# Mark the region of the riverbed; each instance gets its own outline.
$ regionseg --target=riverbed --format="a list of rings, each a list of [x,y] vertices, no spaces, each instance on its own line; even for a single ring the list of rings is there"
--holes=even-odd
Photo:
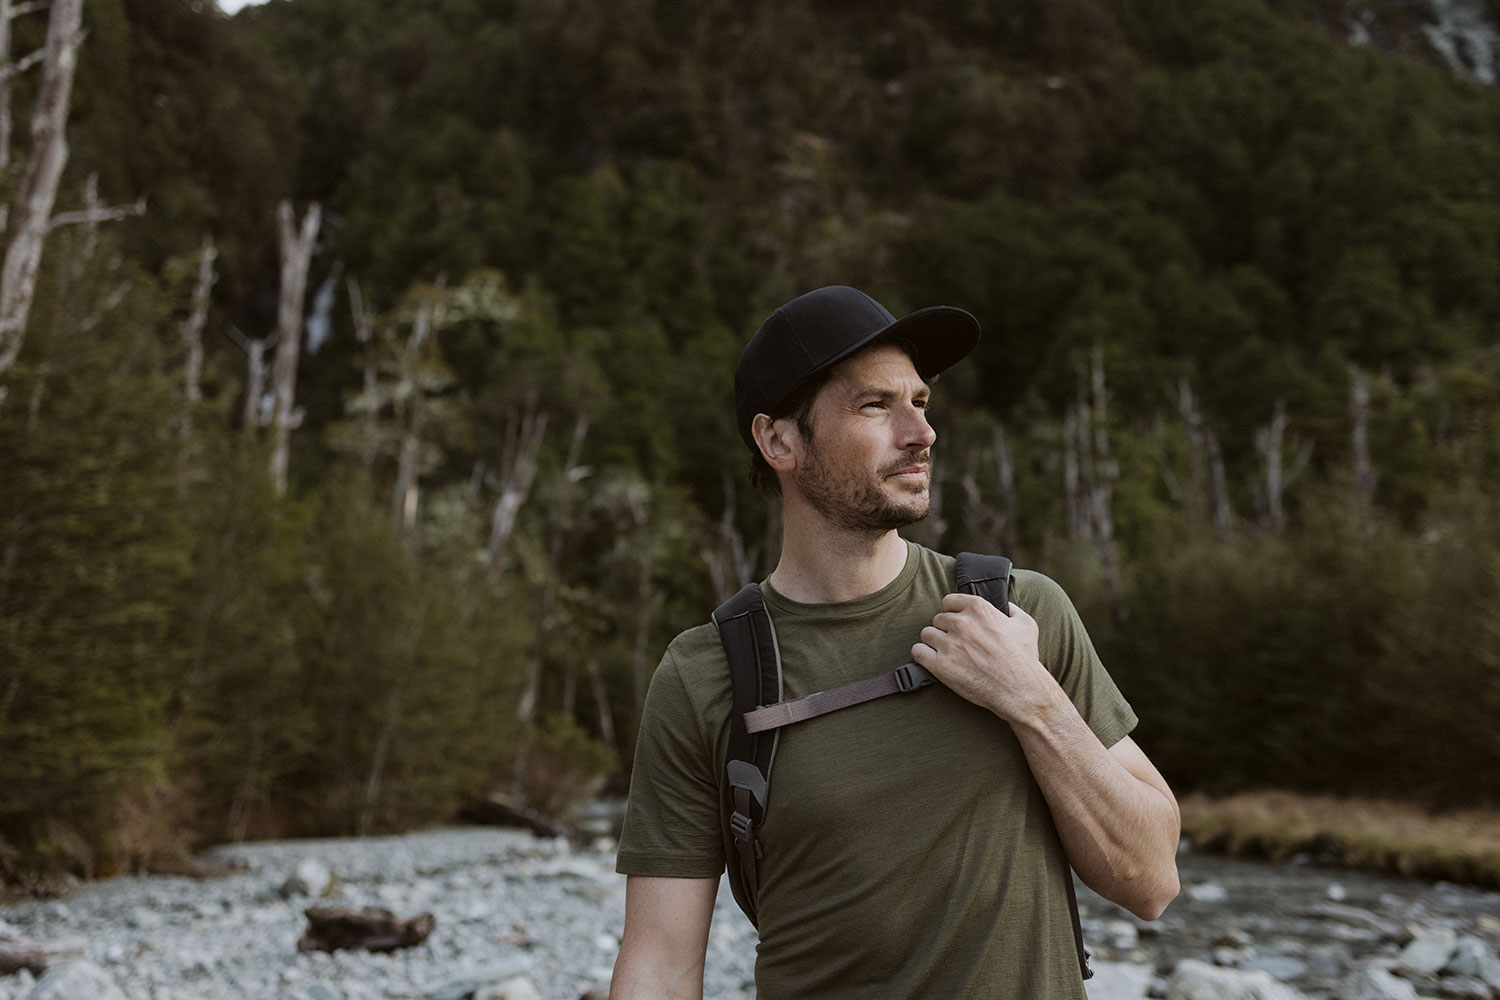
[[[224,1000],[231,998],[288,998],[292,1000],[459,1000],[483,987],[513,999],[572,1000],[606,988],[623,921],[624,878],[613,873],[612,845],[605,840],[581,847],[512,830],[456,827],[393,837],[266,842],[221,848],[209,856],[245,866],[238,874],[204,880],[165,876],[128,876],[79,885],[64,898],[23,902],[0,909],[0,921],[29,938],[78,941],[85,956],[111,978],[129,1000]],[[1315,1000],[1334,999],[1341,978],[1362,962],[1390,963],[1415,930],[1444,927],[1500,945],[1500,893],[1295,864],[1266,865],[1184,853],[1180,859],[1184,891],[1160,921],[1147,925],[1085,890],[1079,893],[1087,935],[1102,971],[1090,994],[1103,997],[1124,972],[1163,995],[1167,976],[1185,958],[1249,970],[1259,969]],[[432,912],[437,927],[424,944],[389,954],[298,952],[310,897],[282,894],[290,874],[307,858],[326,866],[335,877],[324,904],[385,907],[400,917]],[[754,932],[735,908],[726,887],[721,891],[709,947],[705,996],[725,1000],[752,998]],[[22,1000],[33,988],[30,974],[0,977],[0,1000]]]

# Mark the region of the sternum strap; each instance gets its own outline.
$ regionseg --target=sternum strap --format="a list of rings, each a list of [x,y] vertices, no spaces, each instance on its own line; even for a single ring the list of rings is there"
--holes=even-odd
[[[914,663],[907,663],[895,671],[803,697],[758,708],[744,715],[745,729],[751,734],[789,725],[885,696],[907,692],[935,683],[936,679],[924,668]]]

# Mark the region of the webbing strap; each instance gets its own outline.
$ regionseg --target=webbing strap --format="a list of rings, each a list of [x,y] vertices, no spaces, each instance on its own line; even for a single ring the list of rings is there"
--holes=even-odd
[[[744,720],[747,731],[753,733],[779,728],[889,695],[908,692],[938,682],[926,669],[915,663],[907,663],[895,671],[796,699],[765,706],[745,714]]]
[[[1072,870],[1069,868],[1065,880],[1073,933],[1082,979],[1087,981],[1095,975],[1090,963],[1091,954],[1085,946]]]

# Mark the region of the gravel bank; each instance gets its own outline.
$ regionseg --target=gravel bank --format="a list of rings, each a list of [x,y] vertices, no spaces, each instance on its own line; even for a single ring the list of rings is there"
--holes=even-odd
[[[459,1000],[480,988],[519,983],[514,991],[479,990],[489,1000],[575,1000],[607,985],[623,921],[625,879],[614,874],[612,843],[585,850],[514,831],[467,827],[381,838],[286,841],[223,847],[210,857],[243,862],[247,870],[227,878],[126,877],[82,885],[66,899],[28,902],[0,910],[0,920],[21,935],[53,942],[74,937],[130,1000]],[[1293,864],[1265,865],[1182,854],[1183,892],[1160,921],[1145,925],[1086,890],[1079,894],[1085,929],[1100,975],[1088,985],[1092,1000],[1260,996],[1294,1000],[1411,1000],[1416,997],[1500,998],[1500,893]],[[324,904],[385,907],[402,918],[432,912],[437,928],[423,945],[382,956],[362,952],[298,953],[310,897],[282,898],[282,884],[309,858],[331,869],[336,879]],[[754,934],[723,887],[711,934],[705,986],[706,1000],[752,999]],[[33,987],[30,975],[0,976],[0,1000],[24,1000]],[[100,1000],[87,989],[68,996]]]
[[[588,990],[606,988],[623,924],[625,879],[613,872],[613,845],[586,850],[512,830],[466,827],[379,838],[282,841],[220,848],[209,857],[244,862],[248,870],[226,878],[205,880],[161,876],[116,878],[81,886],[65,900],[26,902],[0,911],[0,918],[26,937],[86,940],[88,958],[108,972],[131,1000],[239,1000],[243,998],[289,998],[293,1000],[455,1000],[476,983],[501,983],[521,975],[543,1000],[576,1000]],[[282,899],[279,889],[304,858],[325,864],[336,876],[327,904],[385,907],[403,918],[430,911],[437,927],[424,945],[384,955],[353,951],[298,953],[309,898]],[[753,932],[724,889],[710,945],[706,996],[734,1000],[753,997]],[[25,972],[0,979],[0,1000],[22,1000],[32,988],[32,978]]]

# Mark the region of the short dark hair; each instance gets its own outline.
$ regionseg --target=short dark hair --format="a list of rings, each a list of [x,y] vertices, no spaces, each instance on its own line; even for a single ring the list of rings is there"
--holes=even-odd
[[[795,387],[777,408],[776,412],[768,414],[772,419],[793,418],[803,439],[811,441],[813,434],[811,415],[812,404],[819,392],[830,380],[837,366],[833,366],[817,373],[811,378]],[[748,475],[750,485],[766,497],[781,497],[781,486],[777,473],[766,461],[756,446],[752,451]],[[877,344],[892,344],[900,348],[915,364],[917,353],[915,346],[905,339],[893,337],[881,340]]]
[[[804,439],[810,440],[813,432],[811,417],[812,404],[819,392],[830,380],[833,372],[832,368],[820,372],[791,391],[774,413],[768,415],[773,419],[791,418],[795,420],[799,431]],[[767,497],[781,497],[781,486],[777,472],[767,463],[758,446],[752,450],[749,471],[750,485]]]

